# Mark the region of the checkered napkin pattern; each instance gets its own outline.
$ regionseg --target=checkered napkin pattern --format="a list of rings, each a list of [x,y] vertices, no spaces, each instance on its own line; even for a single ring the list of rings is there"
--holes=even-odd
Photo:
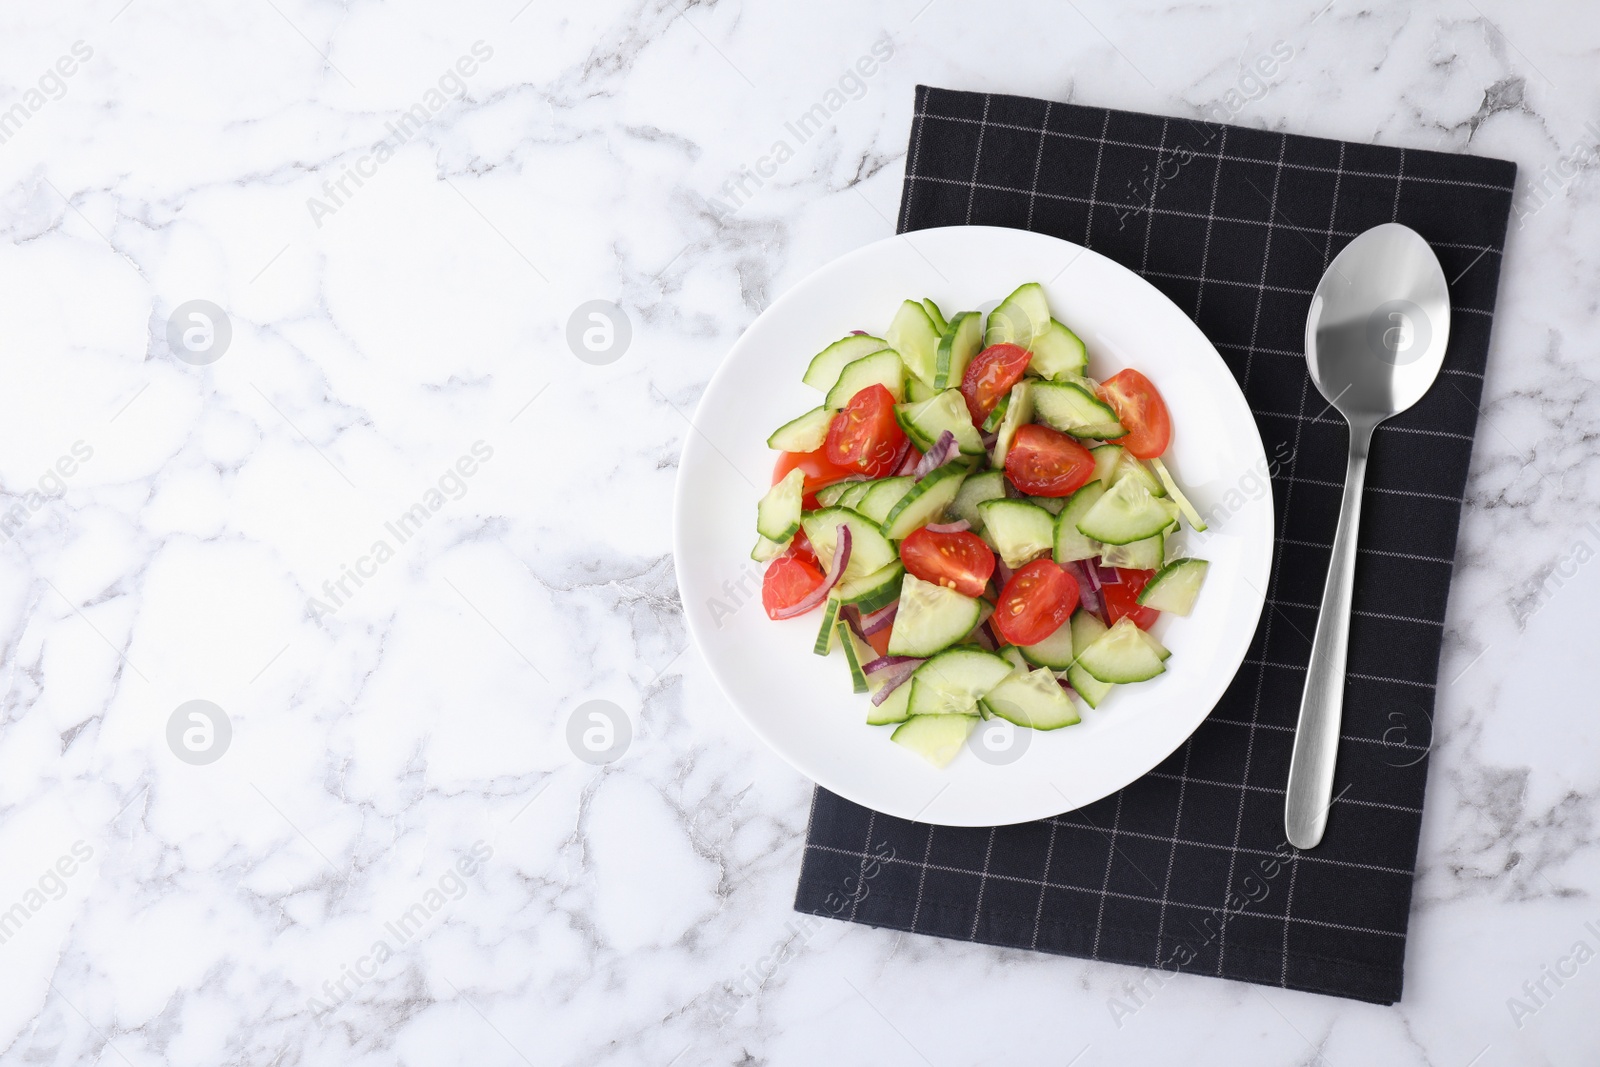
[[[1023,98],[918,87],[899,230],[963,224],[1012,226],[1047,233],[1087,246],[1142,274],[1197,322],[1240,383],[1267,449],[1278,527],[1266,607],[1237,678],[1193,736],[1154,771],[1102,802],[1041,822],[988,829],[936,827],[879,815],[817,789],[795,908],[874,926],[1392,1003],[1401,996],[1405,943],[1447,597],[1515,177],[1515,165],[1499,160],[1328,140]],[[1453,320],[1443,373],[1424,400],[1376,431],[1365,492],[1334,803],[1322,845],[1300,853],[1284,840],[1284,791],[1301,693],[1340,504],[1348,435],[1308,378],[1302,336],[1312,293],[1329,261],[1359,232],[1392,220],[1413,227],[1434,247],[1449,282]]]

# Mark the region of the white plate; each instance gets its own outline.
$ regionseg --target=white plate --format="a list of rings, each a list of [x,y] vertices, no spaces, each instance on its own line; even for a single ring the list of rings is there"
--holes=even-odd
[[[1263,444],[1243,396],[1220,356],[1188,317],[1142,278],[1101,255],[1052,237],[1008,228],[956,227],[918,231],[876,242],[824,266],[763,311],[732,349],[702,398],[682,454],[675,501],[674,548],[679,586],[691,633],[723,691],[757,734],[803,774],[847,799],[893,816],[946,825],[1001,825],[1048,817],[1098,800],[1149,772],[1187,738],[1215,705],[1241,664],[1263,608],[1273,545],[1273,507]],[[990,308],[1019,284],[1036,280],[1044,284],[1055,316],[1084,338],[1097,379],[1134,365],[1156,383],[1170,407],[1175,433],[1166,461],[1202,514],[1215,518],[1207,534],[1184,533],[1191,552],[1212,563],[1193,615],[1161,618],[1154,630],[1173,652],[1166,673],[1149,682],[1117,688],[1097,710],[1082,707],[1083,723],[1052,732],[1017,730],[991,763],[967,750],[941,770],[890,741],[891,728],[865,726],[868,697],[852,693],[842,652],[823,659],[811,653],[820,614],[773,623],[760,606],[761,565],[750,561],[756,503],[769,484],[774,458],[764,441],[774,428],[820,403],[820,395],[799,380],[812,355],[855,328],[881,335],[902,299],[932,297],[945,312]],[[998,723],[971,742],[1003,744],[1005,727]]]

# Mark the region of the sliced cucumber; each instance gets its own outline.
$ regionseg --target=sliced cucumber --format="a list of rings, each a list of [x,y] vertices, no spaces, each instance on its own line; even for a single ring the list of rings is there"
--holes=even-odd
[[[1093,558],[1100,555],[1103,545],[1080,532],[1076,525],[1108,489],[1107,485],[1099,481],[1090,481],[1068,498],[1065,506],[1057,517],[1054,534],[1054,558],[1057,563]]]
[[[758,534],[758,541],[751,553],[751,559],[757,562],[767,562],[783,552],[789,545],[789,541],[779,542],[772,541]]]
[[[921,303],[936,331],[942,336],[948,327],[948,323],[938,306],[932,299],[924,298]]]
[[[1125,449],[1110,484],[1114,484],[1124,477],[1135,477],[1153,496],[1160,497],[1169,496],[1166,487],[1151,471],[1144,463]]]
[[[1044,334],[1051,320],[1048,302],[1043,289],[1038,283],[1025,283],[1005,298],[988,316],[984,341],[985,347],[1000,343],[1013,343],[1032,350],[1034,340]]]
[[[802,379],[804,383],[823,392],[827,391],[835,384],[846,365],[868,355],[892,347],[882,339],[865,335],[849,335],[830,345],[812,359]]]
[[[978,510],[984,524],[984,530],[1008,567],[1015,569],[1041,556],[1051,554],[1054,543],[1054,518],[1045,509],[1023,500],[995,499],[978,504]]]
[[[1025,496],[1026,501],[1049,512],[1052,517],[1059,515],[1066,505],[1068,497],[1047,497]]]
[[[1036,414],[1039,421],[1069,435],[1080,438],[1104,440],[1124,436],[1127,432],[1117,419],[1114,410],[1077,382],[1042,381],[1033,383],[1032,390]]]
[[[834,588],[831,595],[843,604],[854,605],[863,615],[885,607],[899,597],[904,568],[902,563],[897,559],[880,569],[858,578],[841,581]]]
[[[810,512],[802,516],[802,526],[824,570],[831,566],[838,535],[836,530],[840,524],[847,525],[852,531],[851,552],[841,582],[876,572],[899,558],[897,550],[882,534],[876,524],[858,513],[843,507],[833,507]]]
[[[815,451],[822,447],[835,413],[826,407],[818,407],[778,428],[766,441],[770,449],[800,453]]]
[[[821,623],[813,649],[814,653],[820,656],[828,656],[832,650],[837,634],[836,624],[839,620],[840,601],[830,597],[824,604]]]
[[[1138,633],[1141,638],[1157,656],[1163,662],[1170,658],[1171,652],[1152,634],[1147,630],[1139,629]]]
[[[958,389],[948,389],[940,392],[929,400],[896,404],[896,418],[922,451],[930,449],[945,430],[951,431],[962,454],[970,456],[982,456],[985,451],[981,438],[972,422],[963,397]]]
[[[923,581],[908,573],[903,578],[897,611],[886,654],[900,656],[930,657],[961,641],[974,627],[981,616],[980,601],[936,584]]]
[[[1074,648],[1070,622],[1062,625],[1053,633],[1040,642],[1020,648],[1021,655],[1032,664],[1057,670],[1065,670],[1070,667],[1074,659]]]
[[[1142,681],[1157,676],[1165,670],[1159,655],[1145,639],[1141,630],[1126,615],[1079,653],[1076,664],[1100,681],[1123,684]]]
[[[780,543],[787,542],[800,529],[802,493],[804,472],[797,467],[771,487],[758,503],[757,526],[758,533],[767,540]]]
[[[1025,673],[1013,674],[1000,682],[982,700],[994,714],[1018,726],[1042,730],[1052,730],[1079,723],[1081,719],[1074,703],[1061,687],[1053,671],[1046,667]]]
[[[852,362],[844,367],[836,383],[828,390],[823,406],[834,411],[844,408],[857,393],[873,385],[883,385],[898,403],[904,399],[905,368],[898,354],[893,349],[885,349]]]
[[[1205,532],[1208,528],[1195,507],[1181,490],[1161,459],[1158,457],[1151,460],[1150,464],[1172,498],[1177,503],[1184,518],[1196,532]]]
[[[1003,422],[1010,404],[1010,396],[1009,391],[998,403],[985,419],[982,425],[983,433],[995,433]]]
[[[972,647],[962,647],[943,652],[931,658],[916,670],[909,682],[913,687],[909,709],[911,715],[977,714],[977,701],[993,689],[1013,671],[1012,663],[996,654]]]
[[[913,716],[900,725],[891,736],[891,740],[916,753],[937,768],[945,767],[958,755],[972,730],[979,721],[977,715],[933,715],[929,716]]]
[[[922,304],[907,299],[902,304],[886,333],[888,346],[896,350],[908,370],[925,383],[931,384],[934,380],[938,345],[941,336]]]
[[[869,705],[867,720],[868,725],[888,725],[902,722],[909,718],[909,700],[911,687],[908,680],[903,682],[879,705]]]
[[[982,320],[978,312],[958,312],[942,333],[936,356],[934,386],[941,389],[959,387],[971,358],[979,352],[983,346]]]
[[[1013,672],[1024,672],[1030,669],[1029,663],[1019,648],[1012,645],[1006,645],[1001,647],[998,653],[1000,655],[1013,665]]]
[[[1113,683],[1103,682],[1095,678],[1080,666],[1075,665],[1067,671],[1068,682],[1090,708],[1096,709],[1115,686]]]
[[[838,498],[837,506],[855,510],[857,505],[872,488],[872,482],[863,480],[851,483],[843,494]]]
[[[1098,500],[1077,523],[1079,531],[1086,536],[1108,545],[1129,543],[1147,538],[1161,532],[1176,519],[1178,508],[1170,500],[1154,497],[1140,479],[1124,475]]]
[[[906,401],[912,403],[929,400],[936,396],[941,391],[923,382],[914,375],[908,373],[906,379]]]
[[[984,501],[1005,498],[1006,493],[1004,472],[999,470],[991,470],[971,475],[964,480],[950,511],[955,518],[966,521],[977,534],[983,531],[983,520],[977,508]]]
[[[915,483],[916,479],[909,476],[898,476],[880,479],[872,483],[872,488],[863,495],[855,508],[869,518],[881,524],[895,505]]]
[[[1102,444],[1090,450],[1095,460],[1095,467],[1093,478],[1108,488],[1115,482],[1119,466],[1126,450],[1122,446],[1114,444]]]
[[[1121,545],[1105,545],[1100,553],[1100,563],[1104,566],[1143,570],[1158,570],[1163,565],[1165,535],[1160,533],[1151,537]]]
[[[1084,344],[1072,331],[1056,320],[1052,319],[1034,340],[1031,346],[1032,357],[1029,362],[1029,371],[1043,378],[1057,380],[1081,375],[1087,364],[1087,354]]]
[[[860,639],[845,619],[841,618],[836,623],[839,641],[843,648],[852,683],[853,692],[859,694],[868,693],[868,684],[861,667],[863,663],[869,662],[877,656],[870,646]]]
[[[960,486],[966,474],[965,468],[955,463],[950,463],[930,471],[915,483],[891,509],[881,526],[884,535],[893,540],[901,540],[919,527],[938,520],[957,497]]]
[[[1209,566],[1208,561],[1192,558],[1176,559],[1160,569],[1137,598],[1140,605],[1183,616],[1190,615]]]
[[[833,483],[818,490],[815,495],[820,505],[824,507],[830,507],[838,504],[843,495],[858,483],[850,481]]]
[[[1002,469],[1017,431],[1021,426],[1032,422],[1034,414],[1033,383],[1025,378],[1016,384],[1009,393],[1010,401],[1007,411],[996,433],[996,440],[991,453],[991,464],[998,469]]]

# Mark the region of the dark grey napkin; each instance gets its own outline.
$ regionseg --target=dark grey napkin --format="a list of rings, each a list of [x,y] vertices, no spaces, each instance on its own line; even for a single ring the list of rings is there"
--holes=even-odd
[[[909,931],[1393,1003],[1399,998],[1443,624],[1515,176],[1511,162],[1344,142],[1013,97],[918,87],[899,225],[902,231],[964,223],[1036,229],[1089,247],[1140,273],[1191,315],[1227,361],[1254,412],[1269,457],[1278,528],[1268,603],[1244,664],[1226,694],[1189,741],[1151,773],[1100,803],[1037,823],[986,829],[934,827],[880,815],[817,789],[796,910]],[[1363,504],[1342,738],[1327,836],[1317,849],[1298,853],[1283,838],[1284,789],[1302,687],[1341,496],[1347,430],[1308,380],[1302,337],[1311,295],[1328,262],[1359,232],[1391,220],[1413,227],[1435,248],[1451,286],[1451,336],[1440,379],[1420,404],[1378,429]]]

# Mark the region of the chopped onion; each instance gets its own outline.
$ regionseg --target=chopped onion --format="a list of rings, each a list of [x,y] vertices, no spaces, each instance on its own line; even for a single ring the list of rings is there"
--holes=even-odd
[[[851,333],[853,335],[860,336],[864,336],[867,332],[863,330],[852,330]]]
[[[861,617],[863,635],[871,636],[892,625],[898,609],[898,599],[885,607]]]
[[[921,460],[912,472],[914,477],[920,478],[954,459],[960,453],[953,432],[949,430],[944,430],[928,453]]]
[[[1101,586],[1122,584],[1122,578],[1116,568],[1104,566],[1095,561],[1089,561],[1096,568],[1098,581]]]
[[[1091,612],[1098,615],[1101,611],[1099,588],[1086,573],[1090,568],[1082,565],[1082,561],[1072,561],[1062,565],[1075,579],[1079,588],[1081,605]]]
[[[1009,583],[1013,575],[1013,571],[1006,565],[1003,559],[997,555],[995,558],[995,570],[994,575],[999,587],[1003,592],[1005,586]]]
[[[863,673],[871,677],[882,677],[883,685],[872,697],[872,701],[875,706],[881,705],[895,689],[904,684],[925,660],[917,658],[899,657],[883,657],[863,668]]]
[[[995,652],[999,647],[992,632],[986,621],[975,628],[974,634],[980,646],[986,651]]]
[[[997,441],[997,433],[981,433],[980,438],[985,448],[991,451],[993,450]]]
[[[966,532],[970,530],[970,524],[965,520],[958,520],[950,523],[932,523],[926,524],[925,528],[931,532],[938,533],[955,533]]]
[[[791,618],[808,612],[822,603],[841,579],[850,559],[852,535],[848,526],[840,523],[833,558],[824,582],[804,598],[788,608],[773,609],[769,616],[776,620]]]
[[[908,437],[904,442],[901,457],[895,470],[895,476],[911,475],[923,458],[921,453],[913,447]]]
[[[907,663],[913,663],[920,664],[923,660],[915,657],[899,656],[890,656],[886,655],[870,661],[861,667],[863,674],[870,677],[903,665]]]

